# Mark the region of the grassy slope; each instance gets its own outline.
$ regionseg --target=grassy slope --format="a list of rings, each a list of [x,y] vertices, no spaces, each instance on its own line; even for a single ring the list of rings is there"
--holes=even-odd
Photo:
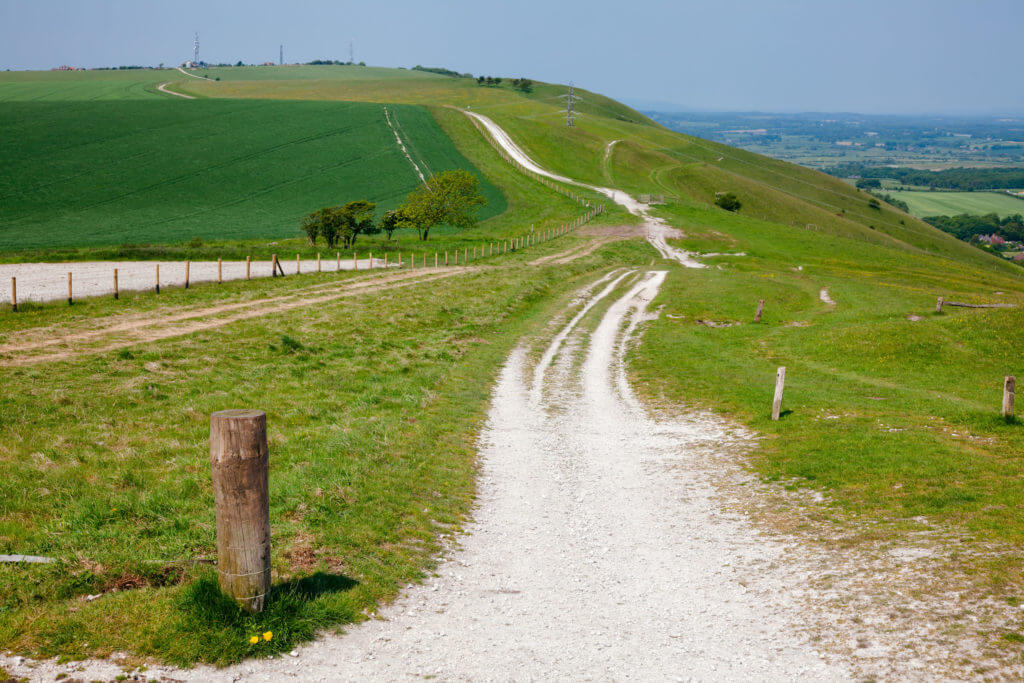
[[[700,404],[738,417],[766,437],[752,457],[760,473],[793,486],[817,488],[829,493],[829,518],[870,524],[865,541],[925,529],[957,537],[963,544],[957,568],[973,572],[986,590],[1014,598],[1022,594],[1024,519],[1019,503],[1024,495],[1024,464],[1017,455],[1024,450],[1024,435],[1018,422],[1006,423],[999,416],[1003,375],[1024,375],[1024,358],[1021,354],[1024,284],[1018,276],[977,269],[972,265],[841,238],[809,237],[803,230],[729,216],[719,212],[675,204],[665,207],[665,215],[691,235],[682,245],[705,251],[746,251],[747,257],[717,259],[724,268],[697,272],[676,268],[654,305],[665,305],[665,314],[651,325],[632,362],[641,387],[654,402]],[[954,309],[935,315],[935,297],[951,300],[1013,302],[1019,308],[983,311]],[[775,368],[787,366],[786,414],[780,423],[769,419]],[[767,300],[763,323],[751,324],[758,298]],[[838,304],[833,309],[818,299],[822,286]],[[700,324],[701,319],[735,324],[721,329]]]

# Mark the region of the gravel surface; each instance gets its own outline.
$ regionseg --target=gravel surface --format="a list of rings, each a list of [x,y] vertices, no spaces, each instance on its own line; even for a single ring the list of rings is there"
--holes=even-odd
[[[521,166],[530,172],[550,178],[557,181],[582,187],[598,192],[625,208],[631,213],[643,219],[647,239],[663,258],[674,260],[689,268],[703,268],[707,266],[694,258],[697,254],[674,247],[667,243],[668,238],[683,237],[682,233],[670,226],[663,219],[650,215],[650,205],[641,202],[624,192],[616,189],[591,185],[551,172],[541,167],[518,146],[504,130],[488,117],[471,111],[465,113],[485,127],[496,143],[504,149],[507,154]],[[610,151],[613,141],[606,149],[606,156]]]
[[[118,285],[120,291],[153,289],[156,281],[156,267],[159,262],[161,286],[183,286],[185,279],[185,262],[127,261],[103,261],[97,262],[37,263],[0,264],[0,302],[11,303],[11,277],[17,277],[18,302],[63,300],[67,298],[67,274],[72,273],[73,298],[113,294],[113,270],[118,268]],[[217,261],[191,261],[189,268],[189,283],[216,281],[218,269]],[[222,268],[224,280],[245,279],[246,261],[223,261]],[[251,277],[271,277],[270,259],[251,262]],[[296,260],[281,259],[281,264],[285,274],[295,274]],[[311,259],[301,261],[301,272],[316,272],[317,260]],[[337,258],[324,258],[321,268],[325,271],[337,270]],[[353,266],[353,259],[341,260],[341,270],[350,270]],[[358,269],[367,269],[370,264],[369,258],[359,258]],[[373,258],[374,268],[383,267],[383,259]]]
[[[798,620],[787,585],[772,568],[784,560],[783,546],[759,537],[742,516],[722,510],[705,452],[725,453],[750,437],[709,413],[694,413],[680,419],[654,419],[635,400],[626,378],[623,356],[666,272],[613,271],[590,286],[577,303],[575,313],[531,369],[524,349],[516,349],[501,372],[481,445],[478,509],[459,545],[424,585],[412,586],[376,619],[352,628],[346,636],[326,636],[288,656],[217,669],[203,667],[186,671],[151,666],[146,676],[209,681],[339,680],[437,678],[448,680],[612,679],[835,680],[848,678],[847,672],[823,661],[795,631]],[[118,673],[115,664],[92,661],[79,670],[45,662],[33,669],[0,661],[12,673],[50,681],[59,671],[73,671],[86,680]],[[589,339],[583,324],[587,311],[601,319]]]

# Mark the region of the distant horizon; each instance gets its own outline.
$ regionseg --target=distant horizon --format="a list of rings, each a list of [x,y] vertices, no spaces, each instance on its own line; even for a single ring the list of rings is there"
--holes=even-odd
[[[850,112],[899,115],[1018,115],[1024,112],[1024,89],[1018,88],[1018,31],[1024,24],[1024,4],[1011,0],[863,0],[852,13],[847,5],[806,0],[720,0],[714,4],[641,0],[627,9],[606,0],[551,2],[523,0],[514,13],[461,0],[426,6],[383,0],[371,6],[315,0],[291,8],[266,0],[221,0],[193,16],[177,6],[117,0],[6,0],[0,4],[0,69],[47,70],[65,64],[90,68],[128,64],[180,64],[191,57],[194,31],[200,33],[200,58],[216,63],[277,61],[281,43],[288,63],[349,58],[373,64],[442,66],[460,71],[574,84],[628,102],[654,102],[672,105],[667,111]]]

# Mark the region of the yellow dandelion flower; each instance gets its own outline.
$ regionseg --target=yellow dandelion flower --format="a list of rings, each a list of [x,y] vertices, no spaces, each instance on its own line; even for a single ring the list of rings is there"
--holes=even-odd
[[[255,644],[259,642],[259,637],[257,636],[252,636],[249,641],[251,644]]]
[[[273,635],[272,631],[268,631],[263,634],[263,636],[264,640],[269,641],[272,639]]]

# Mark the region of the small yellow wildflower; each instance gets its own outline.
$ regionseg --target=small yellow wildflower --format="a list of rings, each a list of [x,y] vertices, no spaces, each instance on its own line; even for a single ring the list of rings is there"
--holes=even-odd
[[[272,631],[268,631],[263,634],[263,636],[264,640],[269,641],[272,639],[273,635]]]
[[[259,642],[259,637],[257,636],[252,636],[249,641],[251,644],[255,644]]]

